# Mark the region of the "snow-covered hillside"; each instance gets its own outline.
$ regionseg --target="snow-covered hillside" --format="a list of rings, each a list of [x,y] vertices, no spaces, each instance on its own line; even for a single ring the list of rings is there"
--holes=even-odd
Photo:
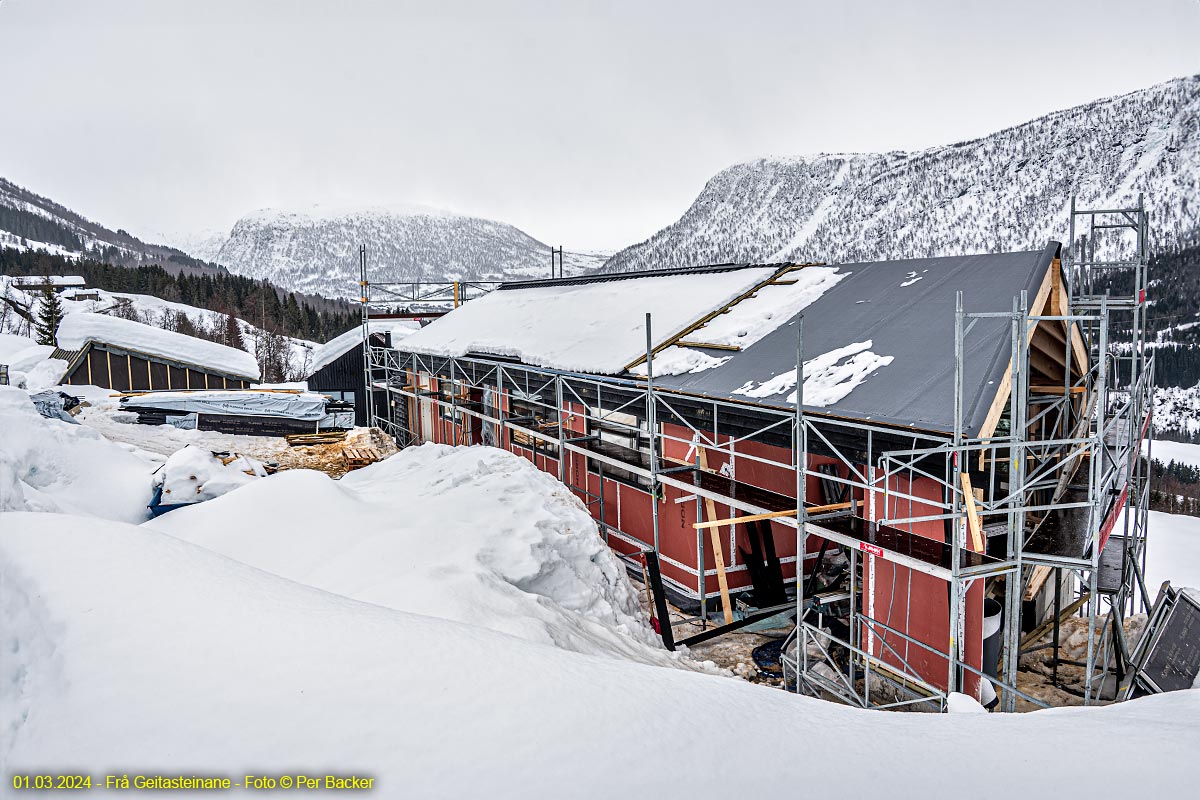
[[[195,330],[218,334],[225,329],[227,316],[219,312],[161,299],[150,295],[116,292],[89,288],[85,291],[66,290],[61,296],[64,314],[93,313],[114,316],[173,331],[179,330],[183,319]],[[10,276],[0,276],[0,335],[31,337],[33,333],[33,320],[37,319],[41,302],[39,292],[24,290],[14,285]],[[313,353],[320,345],[316,342],[287,337],[290,376],[297,378],[307,375],[313,362]],[[240,318],[238,324],[244,349],[254,356],[262,332],[258,327]],[[88,299],[74,299],[78,295]],[[0,357],[0,363],[7,363]]]
[[[239,219],[214,259],[237,274],[266,279],[280,287],[324,296],[353,298],[359,295],[359,245],[367,245],[372,281],[495,280],[550,276],[550,248],[517,228],[505,223],[415,205],[351,210],[315,208],[303,211],[261,210]],[[566,274],[576,274],[597,269],[607,255],[565,253]]]
[[[22,250],[44,250],[52,254],[73,258],[83,256],[123,266],[158,264],[171,273],[213,273],[215,269],[174,248],[145,242],[121,229],[114,231],[90,220],[62,205],[0,177],[0,247]]]
[[[1157,243],[1174,245],[1195,238],[1200,228],[1200,74],[1058,112],[980,139],[911,153],[845,154],[763,159],[731,166],[714,176],[681,219],[645,241],[618,252],[602,268],[614,272],[728,262],[823,261],[828,263],[945,255],[1041,247],[1050,239],[1066,240],[1070,195],[1078,193],[1082,207],[1136,202],[1137,192],[1145,192]]]

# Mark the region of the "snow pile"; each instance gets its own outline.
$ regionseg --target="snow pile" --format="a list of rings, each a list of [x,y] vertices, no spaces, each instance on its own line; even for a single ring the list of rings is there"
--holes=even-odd
[[[280,578],[146,528],[45,514],[13,514],[0,523],[0,605],[6,621],[0,636],[0,771],[7,775],[65,763],[82,774],[176,775],[217,774],[241,782],[244,774],[372,776],[375,797],[539,797],[614,798],[634,787],[649,796],[701,798],[744,794],[748,775],[770,775],[775,786],[810,786],[814,775],[831,775],[850,797],[927,798],[931,785],[964,786],[981,799],[1011,796],[1011,781],[981,780],[978,759],[928,757],[960,750],[965,742],[1037,778],[1022,789],[1022,797],[1185,796],[1194,781],[1200,692],[1178,692],[1104,708],[1056,710],[1016,716],[892,714],[861,711],[732,679],[596,658],[518,640],[484,629],[353,601]],[[712,752],[681,733],[681,719],[699,731],[723,731],[722,760],[739,768],[714,769]],[[1094,764],[1098,744],[1118,735],[1121,758],[1107,758],[1102,769],[1063,769],[1064,764]],[[272,483],[271,478],[193,510],[197,512]]]
[[[171,512],[148,525],[275,574],[328,591],[380,605],[475,624],[537,642],[593,654],[620,654],[635,660],[663,664],[674,661],[649,628],[640,597],[615,556],[603,542],[590,515],[564,485],[518,456],[492,447],[457,448],[428,443],[352,473],[336,482],[321,473],[299,470],[282,472],[213,501]]]
[[[65,315],[56,334],[59,345],[68,350],[79,350],[90,340],[102,342],[150,355],[206,367],[240,377],[257,380],[259,371],[255,358],[247,352],[198,338],[111,316],[83,312]]]
[[[132,522],[145,520],[152,489],[152,465],[84,426],[44,418],[39,415],[26,392],[16,388],[0,386],[0,511],[64,511]]]
[[[8,364],[10,385],[29,388],[34,390],[41,389],[57,384],[61,378],[67,366],[66,360],[49,358],[56,348],[46,345],[39,345],[31,338],[17,335],[0,333],[0,364]]]
[[[804,362],[804,406],[823,407],[836,403],[848,395],[878,369],[888,365],[894,360],[894,356],[881,356],[872,352],[873,340],[868,340],[838,348]],[[782,373],[756,386],[754,381],[749,381],[732,393],[755,398],[763,398],[775,396],[794,388],[796,383],[795,369]],[[793,404],[797,401],[797,393],[793,390],[786,401]]]
[[[211,451],[195,445],[188,445],[170,456],[162,467],[162,504],[167,505],[198,503],[216,498],[266,475],[262,462],[239,455],[226,462]]]
[[[348,330],[327,342],[313,349],[308,374],[310,375],[328,365],[363,342],[361,325]],[[420,323],[414,320],[380,320],[368,322],[371,333],[390,333],[393,342],[421,328]]]
[[[510,357],[535,366],[602,374],[618,374],[646,352],[645,314],[651,313],[654,340],[656,344],[674,337],[707,314],[731,302],[775,273],[772,268],[748,268],[719,272],[643,277],[498,290],[461,306],[406,338],[403,347],[407,351],[445,356],[459,356],[472,353]]]

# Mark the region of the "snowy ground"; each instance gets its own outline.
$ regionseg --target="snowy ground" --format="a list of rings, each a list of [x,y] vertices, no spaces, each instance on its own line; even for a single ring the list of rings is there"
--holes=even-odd
[[[562,485],[521,459],[498,450],[433,446],[411,449],[336,481],[316,472],[292,471],[255,479],[221,497],[143,524],[150,473],[183,431],[122,423],[99,395],[79,426],[38,417],[19,389],[0,389],[0,509],[0,572],[0,773],[79,771],[102,783],[105,775],[263,775],[370,776],[378,797],[612,797],[627,794],[702,797],[812,790],[897,798],[926,797],[940,786],[968,787],[972,796],[1011,798],[1013,776],[987,775],[1008,763],[1024,771],[1021,797],[1184,794],[1193,780],[1192,758],[1200,745],[1200,691],[1180,692],[1098,709],[1064,709],[1021,715],[911,715],[864,712],[748,683],[661,648],[648,626],[642,599],[597,533],[586,511]],[[1150,580],[1200,583],[1200,555],[1189,537],[1200,533],[1200,521],[1155,514],[1151,522]],[[114,443],[106,437],[127,431],[137,442]],[[1097,768],[1097,751],[1121,751]]]
[[[1150,446],[1150,452],[1153,458],[1165,464],[1172,462],[1194,466],[1200,466],[1200,444],[1192,444],[1161,440],[1154,440]],[[1148,450],[1143,442],[1143,454]]]

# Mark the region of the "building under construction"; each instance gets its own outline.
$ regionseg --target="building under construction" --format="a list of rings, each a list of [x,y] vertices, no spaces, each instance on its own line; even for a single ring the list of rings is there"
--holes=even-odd
[[[794,628],[782,656],[789,687],[866,707],[942,710],[949,692],[963,692],[1012,711],[1020,698],[1043,706],[1016,686],[1023,638],[1075,612],[1088,621],[1084,703],[1114,699],[1133,661],[1122,620],[1152,604],[1143,576],[1149,484],[1140,442],[1150,435],[1154,363],[1144,344],[1148,218],[1140,202],[1128,209],[1071,210],[1070,248],[1051,242],[1034,251],[852,264],[724,264],[679,271],[584,276],[504,284],[386,347],[367,336],[374,309],[394,306],[417,289],[372,283],[363,257],[363,331],[368,344],[365,382],[387,414],[371,419],[405,445],[429,442],[502,446],[556,475],[587,505],[612,549],[655,587],[661,613],[668,599],[711,637],[758,619],[789,612]]]

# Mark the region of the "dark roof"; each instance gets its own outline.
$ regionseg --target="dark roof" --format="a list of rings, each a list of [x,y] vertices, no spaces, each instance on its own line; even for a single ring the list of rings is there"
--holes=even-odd
[[[1014,296],[1027,289],[1031,302],[1060,247],[1056,241],[1037,251],[836,265],[848,275],[803,311],[805,361],[855,342],[872,341],[871,351],[894,360],[879,369],[838,402],[810,409],[814,412],[949,433],[954,425],[954,318],[956,292],[962,290],[967,312],[1011,312]],[[795,317],[721,365],[698,373],[656,377],[656,385],[704,395],[743,400],[751,399],[734,392],[751,381],[759,384],[795,368],[797,340]],[[979,319],[964,341],[964,432],[971,436],[981,428],[1011,355],[1011,321],[1006,318]],[[755,402],[784,407],[792,389]],[[921,279],[901,287],[913,272]],[[730,355],[710,350],[713,356]]]

